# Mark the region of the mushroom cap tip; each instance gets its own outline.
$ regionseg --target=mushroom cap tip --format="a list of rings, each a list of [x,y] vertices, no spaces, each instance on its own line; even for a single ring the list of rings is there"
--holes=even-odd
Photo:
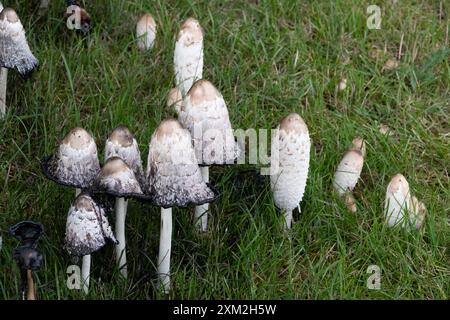
[[[111,134],[109,138],[109,139],[112,143],[120,145],[124,147],[128,147],[132,145],[133,143],[134,137],[133,135],[127,126],[123,125],[120,125],[114,129]]]
[[[19,18],[17,14],[14,9],[10,8],[5,8],[1,11],[0,15],[0,19],[4,20],[5,16],[9,23],[15,23],[19,21]]]
[[[77,127],[73,129],[64,137],[63,142],[63,144],[69,145],[74,148],[77,149],[83,149],[85,148],[93,142],[93,139],[91,135],[84,129],[80,127]]]
[[[303,133],[307,133],[308,131],[306,124],[302,118],[301,117],[301,116],[296,113],[290,113],[290,114],[282,119],[280,123],[280,129],[289,132]]]

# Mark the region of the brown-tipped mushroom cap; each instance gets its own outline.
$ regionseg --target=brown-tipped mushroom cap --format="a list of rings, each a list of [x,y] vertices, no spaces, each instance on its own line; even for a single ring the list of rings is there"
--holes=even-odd
[[[356,185],[360,177],[364,162],[364,159],[361,151],[354,149],[350,149],[352,150],[347,151],[338,166],[334,176],[333,185],[338,194],[342,196],[347,192],[352,191]]]
[[[140,17],[137,23],[136,28],[136,35],[138,39],[137,46],[138,44],[139,49],[143,50],[148,50],[153,47],[156,36],[157,28],[156,23],[154,19],[150,14],[147,13]]]
[[[96,203],[89,195],[82,193],[75,199],[74,203],[69,210],[66,226],[65,246],[70,255],[79,256],[88,255],[100,249],[105,245],[107,240],[114,242],[117,242],[109,224],[103,208]]]
[[[112,157],[107,160],[98,176],[97,177],[94,183],[94,186],[113,193],[117,196],[121,195],[134,194],[141,194],[142,192],[139,182],[135,175],[133,171],[121,158],[117,157]]]
[[[303,119],[296,113],[292,113],[282,119],[280,123],[280,130],[282,130],[286,132],[301,133],[308,133],[308,129]]]
[[[201,42],[203,39],[203,31],[199,22],[194,18],[191,17],[187,19],[181,24],[180,32],[179,32],[177,40],[179,41],[183,41],[184,45],[187,46],[192,45],[190,44]]]
[[[0,13],[0,66],[11,69],[16,69],[20,74],[25,75],[34,69],[38,64],[38,60],[35,58],[30,49],[27,42],[24,29],[16,12],[10,8],[4,8]]]
[[[66,135],[60,145],[57,153],[53,156],[47,169],[54,178],[60,183],[82,188],[87,188],[100,170],[96,144],[90,134],[82,128],[74,128]]]
[[[158,205],[166,208],[174,206],[185,206],[190,203],[199,204],[213,201],[217,195],[203,181],[191,142],[191,138],[189,132],[181,127],[180,123],[174,119],[167,119],[162,121],[152,136],[150,144],[148,159],[147,178],[147,184],[149,193],[153,195],[154,202]]]
[[[134,136],[133,135],[128,128],[128,127],[121,125],[114,129],[109,138],[109,140],[113,143],[122,147],[130,147],[133,143]]]
[[[207,101],[213,101],[221,97],[221,95],[214,85],[210,81],[203,79],[199,79],[201,80],[196,81],[188,92],[188,95],[193,106],[201,104]]]

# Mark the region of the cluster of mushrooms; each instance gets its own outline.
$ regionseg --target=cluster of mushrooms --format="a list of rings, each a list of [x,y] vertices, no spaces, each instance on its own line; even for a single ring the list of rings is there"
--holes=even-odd
[[[42,169],[46,177],[59,184],[76,189],[75,198],[68,212],[66,227],[65,247],[70,255],[82,258],[82,282],[84,291],[88,293],[91,261],[91,255],[109,242],[115,245],[116,260],[121,274],[126,278],[128,274],[126,254],[125,219],[129,200],[134,199],[161,208],[161,227],[159,253],[157,266],[160,283],[165,293],[170,291],[170,265],[172,230],[172,208],[194,205],[195,228],[201,233],[208,230],[209,204],[218,198],[218,192],[209,183],[209,166],[232,165],[243,151],[234,138],[226,103],[220,92],[210,81],[203,79],[203,31],[197,19],[190,18],[183,22],[177,37],[174,55],[175,88],[169,91],[166,104],[176,112],[177,118],[168,118],[162,121],[151,136],[146,171],[143,165],[138,144],[134,136],[126,126],[119,126],[113,130],[105,143],[103,165],[99,161],[96,142],[88,131],[78,126],[65,135],[56,152],[42,161]],[[283,212],[285,230],[292,228],[293,211],[300,206],[307,183],[310,158],[311,141],[306,123],[297,113],[291,113],[281,120],[271,140],[271,171],[270,182],[275,204]],[[0,63],[2,67],[0,88],[6,88],[6,69],[15,69],[22,74],[30,72],[38,63],[28,47],[22,25],[14,10],[0,8]],[[385,219],[389,226],[401,225],[410,228],[421,228],[426,212],[425,206],[410,194],[408,182],[399,174],[393,177],[387,188],[385,210]],[[343,199],[351,212],[357,212],[356,201],[352,193],[360,178],[366,153],[366,142],[360,137],[354,139],[337,168],[333,181],[334,190]],[[157,33],[156,22],[150,14],[144,14],[136,25],[137,46],[144,51],[152,49]],[[11,232],[28,245],[21,251],[17,251],[17,259],[26,260],[22,252],[32,255],[38,266],[40,260],[33,241],[27,241],[30,237],[21,235],[23,226],[17,226]],[[101,199],[102,195],[115,199],[115,226],[114,233],[107,219],[107,209]],[[0,111],[5,112],[5,96],[0,89]],[[39,233],[39,227],[34,226],[34,239]],[[34,270],[28,266],[23,270]]]

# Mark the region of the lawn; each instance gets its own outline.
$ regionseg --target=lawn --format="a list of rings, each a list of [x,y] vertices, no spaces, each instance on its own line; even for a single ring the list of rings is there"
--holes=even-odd
[[[280,211],[274,206],[268,176],[259,176],[259,165],[240,165],[211,168],[211,181],[221,192],[221,198],[211,205],[209,234],[198,235],[193,225],[193,208],[174,209],[171,299],[449,299],[450,295],[450,186],[448,169],[450,162],[450,93],[449,4],[444,1],[375,1],[381,8],[381,30],[369,30],[366,25],[368,2],[353,0],[327,1],[143,1],[132,0],[94,1],[86,6],[94,21],[93,31],[86,37],[67,29],[62,17],[65,7],[63,0],[51,1],[49,12],[41,18],[37,16],[38,1],[6,0],[2,4],[16,9],[26,30],[31,48],[40,61],[39,69],[25,80],[15,72],[10,72],[7,97],[8,115],[0,124],[0,227],[3,231],[3,247],[0,253],[0,299],[17,299],[20,273],[12,257],[12,251],[19,243],[5,232],[10,225],[25,219],[40,221],[46,229],[39,246],[45,257],[45,264],[36,274],[39,299],[166,299],[157,288],[156,267],[160,225],[159,208],[130,201],[126,224],[129,279],[124,281],[115,267],[114,248],[110,244],[92,256],[91,288],[88,295],[66,288],[66,270],[73,262],[63,247],[66,218],[70,204],[74,199],[74,190],[59,186],[43,177],[39,161],[56,150],[57,144],[72,127],[81,126],[93,134],[102,158],[105,139],[116,126],[124,123],[135,133],[146,165],[150,136],[161,120],[176,115],[166,105],[166,95],[174,85],[173,52],[180,23],[189,16],[197,17],[204,29],[204,77],[214,83],[226,99],[233,128],[271,129],[290,112],[298,112],[308,125],[312,142],[309,177],[300,212],[294,214],[295,223],[291,231],[283,232]],[[427,206],[428,214],[422,232],[412,232],[386,226],[382,215],[387,184],[397,172],[407,177],[414,194]],[[356,215],[350,212],[332,190],[332,178],[337,165],[354,137],[359,135],[367,140],[367,154],[360,180],[354,192],[358,209]],[[155,47],[148,53],[138,51],[134,34],[137,18],[148,10],[159,24]],[[370,264],[381,268],[381,290],[369,290],[366,285]],[[385,61],[399,57],[399,50],[401,54],[398,68],[386,71]],[[347,88],[342,92],[336,91],[336,83],[347,78]],[[389,126],[393,135],[387,136],[378,132],[381,124]]]

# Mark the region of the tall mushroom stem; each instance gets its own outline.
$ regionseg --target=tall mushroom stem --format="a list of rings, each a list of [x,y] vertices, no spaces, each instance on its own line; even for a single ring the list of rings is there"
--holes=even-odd
[[[81,270],[82,276],[82,283],[83,291],[87,294],[89,290],[90,275],[91,259],[91,255],[86,255],[82,257],[82,266]]]
[[[32,270],[28,269],[27,272],[27,300],[36,300],[34,282],[32,272]]]
[[[118,264],[120,272],[126,280],[127,277],[127,267],[125,233],[125,223],[127,208],[128,201],[124,198],[116,198],[115,207],[116,214],[115,235],[118,242],[116,246],[116,260]]]
[[[6,101],[7,83],[8,69],[6,68],[1,67],[0,70],[0,119],[4,118],[6,114]]]
[[[285,224],[285,230],[287,230],[291,229],[292,224],[292,220],[293,212],[292,210],[287,210],[284,212]]]
[[[158,272],[160,280],[160,284],[164,287],[164,293],[168,294],[170,290],[170,267],[171,251],[172,229],[172,208],[165,209],[161,207],[161,224],[160,241],[158,261]]]
[[[203,232],[207,232],[208,226],[208,217],[209,205],[207,202],[206,204],[200,205],[195,207],[195,212],[194,217],[196,225],[199,231]],[[209,168],[210,167],[206,166],[204,167],[200,167],[201,174],[204,182],[207,183],[209,182]]]

